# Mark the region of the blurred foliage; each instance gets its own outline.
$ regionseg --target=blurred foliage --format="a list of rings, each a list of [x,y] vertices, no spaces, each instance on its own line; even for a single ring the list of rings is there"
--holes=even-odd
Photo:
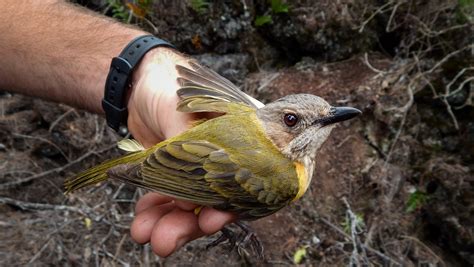
[[[289,12],[289,5],[281,0],[270,0],[270,8],[266,11],[264,15],[257,16],[255,20],[255,26],[259,27],[265,25],[265,24],[269,24],[273,23],[272,14],[287,13]]]
[[[115,0],[107,0],[108,5],[106,9],[110,9],[113,17],[127,23],[130,23],[133,17],[140,19],[143,19],[146,15],[150,13],[153,4],[153,0],[135,0],[131,1]]]
[[[196,12],[200,14],[203,14],[207,12],[209,8],[210,4],[210,3],[204,0],[190,0],[190,5],[192,9]]]
[[[474,23],[474,0],[458,0],[458,9],[457,11],[458,19],[461,23],[465,22]]]
[[[421,206],[427,202],[428,198],[427,194],[421,191],[417,190],[415,190],[415,191],[411,193],[407,202],[407,206],[405,211],[408,213],[410,213],[416,210],[421,207]]]
[[[276,14],[279,13],[288,13],[289,9],[289,8],[288,4],[285,3],[281,0],[271,0],[271,11]]]
[[[272,19],[271,15],[264,15],[260,16],[257,16],[255,20],[255,26],[259,27],[260,26],[267,24],[272,23]]]

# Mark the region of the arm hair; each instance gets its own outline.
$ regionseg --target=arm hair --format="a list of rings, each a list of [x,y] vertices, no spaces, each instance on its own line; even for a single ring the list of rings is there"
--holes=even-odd
[[[112,58],[118,55],[125,46],[135,37],[146,34],[142,31],[119,23],[78,6],[63,1],[41,0],[3,0],[0,4],[0,9],[3,13],[0,17],[0,90],[11,91],[67,104],[98,113],[102,113],[101,103],[106,78]]]

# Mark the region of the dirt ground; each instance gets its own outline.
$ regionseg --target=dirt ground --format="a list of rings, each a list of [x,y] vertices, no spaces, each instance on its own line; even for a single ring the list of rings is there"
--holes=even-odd
[[[466,80],[473,75],[468,38],[464,26],[453,29],[456,39],[453,45],[451,36],[435,34],[454,26],[445,22],[457,15],[455,25],[473,25],[459,20],[460,2],[447,1],[435,11],[410,1],[371,3],[363,7],[350,1],[290,2],[288,13],[275,13],[266,1],[256,1],[243,9],[242,1],[226,1],[211,4],[201,11],[184,1],[156,1],[147,19],[157,27],[156,35],[163,36],[241,86],[244,91],[266,102],[294,93],[311,93],[322,97],[332,104],[352,106],[363,110],[363,115],[337,127],[318,155],[314,178],[310,188],[302,199],[272,216],[250,223],[264,245],[265,261],[258,261],[250,249],[228,251],[226,244],[206,251],[205,246],[217,236],[205,237],[190,243],[168,258],[155,257],[148,245],[137,245],[130,239],[129,230],[135,202],[145,192],[118,183],[108,182],[67,196],[63,195],[63,180],[78,172],[120,154],[114,144],[121,138],[106,126],[102,117],[62,105],[0,91],[0,265],[67,266],[278,266],[298,264],[308,266],[471,266],[474,262],[474,128],[473,87]],[[413,16],[421,22],[431,21],[430,27],[418,32],[407,26]],[[272,14],[273,23],[257,27],[253,22],[260,14]],[[443,45],[441,50],[434,49],[413,55],[414,51],[424,50],[420,40]],[[105,1],[78,1],[92,9],[104,11]],[[134,17],[133,21],[147,28],[148,23]],[[184,14],[186,18],[178,24],[172,22]],[[296,263],[294,256],[301,253],[305,255]],[[454,93],[442,96],[451,86]]]

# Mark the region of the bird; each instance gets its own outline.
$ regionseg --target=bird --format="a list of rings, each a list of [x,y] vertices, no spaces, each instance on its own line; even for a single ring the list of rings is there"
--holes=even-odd
[[[110,179],[116,180],[197,204],[236,214],[239,220],[255,220],[272,214],[302,197],[307,190],[313,178],[317,152],[328,138],[337,123],[353,118],[362,113],[358,109],[350,107],[334,107],[322,98],[311,94],[294,94],[288,95],[266,105],[245,93],[232,83],[209,68],[191,59],[188,67],[177,65],[177,81],[180,86],[177,92],[180,99],[177,105],[177,111],[190,113],[212,112],[220,115],[196,122],[193,127],[182,133],[146,149],[135,140],[127,139],[120,142],[118,146],[131,153],[103,163],[79,174],[65,182],[66,193]]]

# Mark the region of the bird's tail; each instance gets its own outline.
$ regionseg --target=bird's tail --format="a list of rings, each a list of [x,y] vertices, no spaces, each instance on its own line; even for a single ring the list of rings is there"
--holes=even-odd
[[[108,177],[107,172],[112,167],[122,164],[139,162],[146,157],[146,150],[142,151],[137,151],[115,159],[109,160],[104,162],[99,165],[89,169],[65,181],[64,185],[65,187],[65,194],[69,193],[90,185],[96,184],[103,181],[107,180]]]

